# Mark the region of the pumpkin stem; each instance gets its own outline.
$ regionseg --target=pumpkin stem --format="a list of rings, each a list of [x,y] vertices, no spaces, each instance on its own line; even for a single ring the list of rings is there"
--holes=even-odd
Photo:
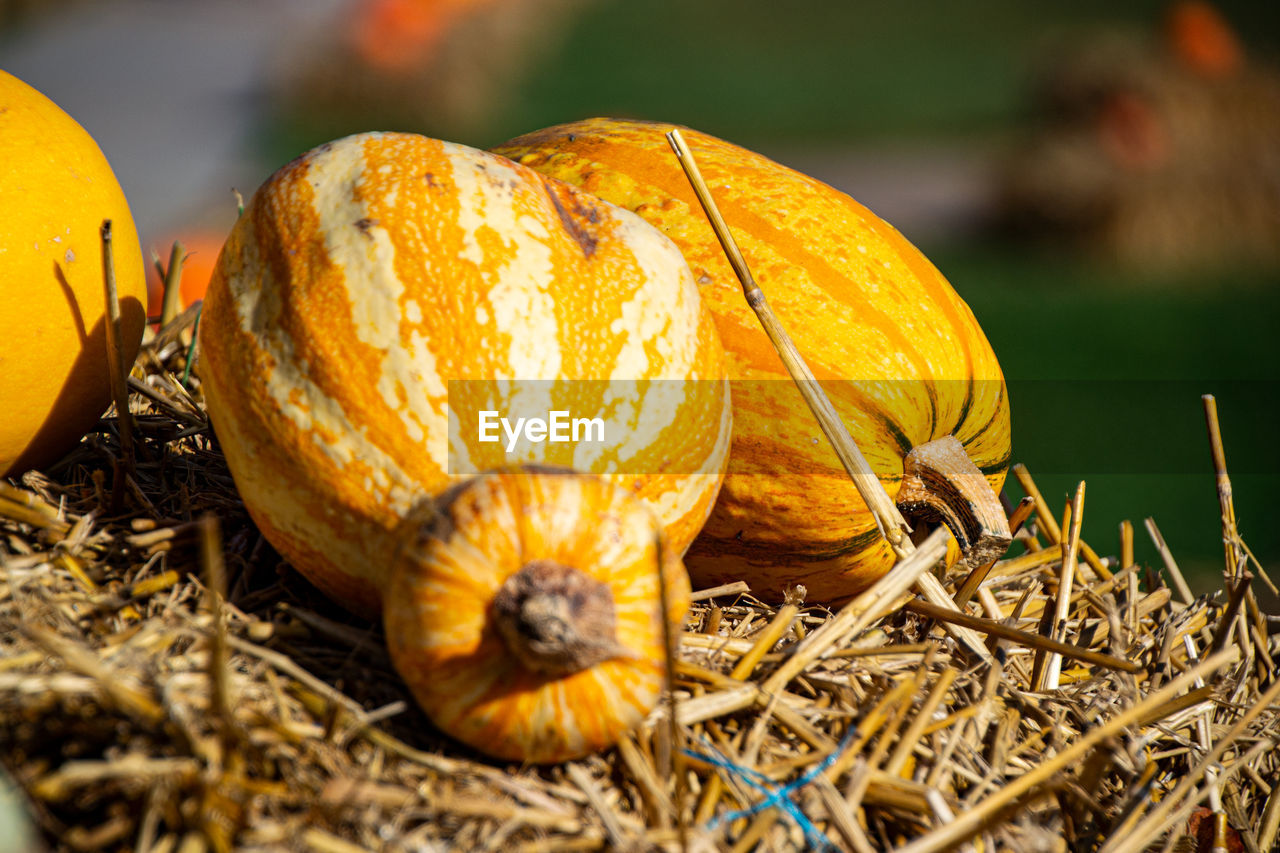
[[[607,660],[632,656],[617,643],[614,601],[608,585],[576,569],[551,560],[535,560],[526,564],[503,584],[493,601],[493,616],[498,630],[512,653],[529,669],[550,676],[569,675]]]
[[[955,537],[963,553],[965,565],[982,565],[1000,558],[1011,544],[1012,538],[1004,511],[990,485],[956,438],[949,435],[913,448],[904,459],[904,471],[896,502],[898,509],[915,523],[919,532],[920,524],[944,523]]]

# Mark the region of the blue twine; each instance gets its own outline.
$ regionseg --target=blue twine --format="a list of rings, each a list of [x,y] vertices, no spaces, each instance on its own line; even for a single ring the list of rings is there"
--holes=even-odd
[[[682,751],[686,756],[703,761],[724,770],[764,796],[761,800],[748,807],[732,811],[712,818],[707,825],[707,830],[713,830],[724,824],[754,815],[768,808],[778,807],[797,824],[810,847],[824,850],[835,849],[831,843],[808,818],[791,798],[792,794],[810,783],[820,774],[829,769],[851,741],[856,729],[851,727],[831,753],[792,782],[782,786],[776,786],[756,770],[736,763],[726,757],[704,737],[703,742],[710,754],[699,753],[686,748]]]

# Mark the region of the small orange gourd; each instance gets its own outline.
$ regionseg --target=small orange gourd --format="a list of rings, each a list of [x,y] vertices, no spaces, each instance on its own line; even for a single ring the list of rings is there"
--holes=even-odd
[[[986,530],[1005,524],[996,496],[1008,469],[1010,450],[1009,409],[1001,367],[971,311],[934,266],[895,229],[842,192],[747,149],[687,128],[683,134],[757,281],[889,494],[908,518],[922,524],[945,520],[975,562],[990,558],[1008,542]],[[685,560],[698,586],[745,579],[755,594],[777,599],[789,585],[804,585],[813,600],[845,599],[870,585],[893,565],[894,554],[799,394],[755,315],[664,135],[672,125],[617,119],[590,119],[537,131],[498,146],[495,151],[636,213],[677,243],[693,270],[725,346],[733,388],[734,434],[729,472],[714,513]]]
[[[419,703],[440,729],[484,752],[510,761],[551,762],[579,757],[611,745],[654,707],[663,689],[666,665],[658,559],[662,560],[671,633],[678,632],[689,604],[689,581],[678,556],[669,548],[659,550],[662,533],[645,503],[601,478],[564,472],[517,470],[481,475],[449,491],[440,501],[426,504],[406,521],[402,547],[386,593],[385,625],[388,645],[397,668]]]

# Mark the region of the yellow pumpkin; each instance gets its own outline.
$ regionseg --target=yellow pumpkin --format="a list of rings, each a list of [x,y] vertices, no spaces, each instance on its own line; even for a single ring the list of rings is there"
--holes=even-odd
[[[993,491],[979,498],[989,504],[1003,483],[1010,456],[1009,410],[1000,366],[972,313],[933,265],[891,226],[841,192],[746,149],[696,131],[681,130],[754,275],[889,494],[898,497],[913,450],[954,437]],[[639,214],[678,244],[698,280],[725,347],[733,389],[734,433],[729,472],[713,515],[685,559],[697,585],[745,579],[756,594],[778,598],[786,587],[803,583],[812,599],[844,598],[866,588],[892,565],[893,555],[760,326],[664,135],[671,124],[594,118],[534,132],[492,150]],[[920,521],[963,514],[930,476],[915,477],[903,510]]]
[[[214,427],[246,507],[268,540],[320,589],[358,613],[377,613],[397,542],[394,531],[413,506],[468,473],[529,462],[562,465],[604,475],[644,499],[660,520],[676,553],[683,553],[709,514],[727,461],[731,418],[722,349],[684,259],[671,243],[636,216],[490,153],[410,134],[370,133],[342,139],[310,151],[277,172],[259,189],[224,245],[206,295],[200,333],[199,373]],[[549,409],[591,417],[608,408],[611,424],[624,424],[595,445],[543,442],[509,453],[504,443],[483,443],[461,417],[513,402],[520,394],[545,401]]]
[[[121,309],[121,349],[125,365],[132,364],[142,340],[146,291],[142,253],[127,201],[105,157],[89,134],[55,103],[19,79],[0,70],[0,402],[0,478],[50,463],[66,453],[95,423],[112,401],[106,344],[106,319],[100,227],[105,219],[111,220],[115,274]]]
[[[438,503],[429,501],[407,519],[387,592],[384,616],[388,645],[397,668],[417,700],[440,729],[487,754],[510,760],[548,763],[579,757],[609,746],[654,708],[664,686],[666,662],[657,551],[662,532],[646,505],[627,491],[592,475],[544,471],[507,471],[478,476],[450,490]],[[678,632],[689,604],[689,580],[675,550],[662,551],[671,636]]]

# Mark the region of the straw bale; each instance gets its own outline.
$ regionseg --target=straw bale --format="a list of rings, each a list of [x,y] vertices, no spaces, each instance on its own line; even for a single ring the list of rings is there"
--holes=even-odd
[[[319,595],[263,540],[244,510],[204,413],[197,375],[184,384],[188,314],[146,346],[129,380],[134,459],[121,452],[120,420],[110,415],[58,466],[0,485],[0,756],[45,844],[55,850],[200,851],[259,850],[732,850],[825,847],[849,850],[1209,850],[1216,839],[1229,849],[1270,850],[1280,822],[1280,715],[1277,622],[1258,612],[1243,546],[1221,593],[1193,599],[1168,554],[1163,566],[1143,567],[1089,549],[1076,524],[1065,530],[1032,505],[1043,501],[1025,469],[1016,478],[1031,498],[1014,516],[1025,522],[1008,556],[974,579],[941,570],[926,544],[872,591],[840,607],[756,600],[740,585],[699,594],[685,624],[671,699],[615,750],[565,765],[537,768],[494,763],[435,732],[393,672],[378,624],[362,623]],[[961,613],[915,598],[906,571],[930,573],[951,596],[964,585]],[[983,643],[982,654],[939,629],[943,620],[964,627]],[[221,557],[225,578],[211,577],[202,546]]]

